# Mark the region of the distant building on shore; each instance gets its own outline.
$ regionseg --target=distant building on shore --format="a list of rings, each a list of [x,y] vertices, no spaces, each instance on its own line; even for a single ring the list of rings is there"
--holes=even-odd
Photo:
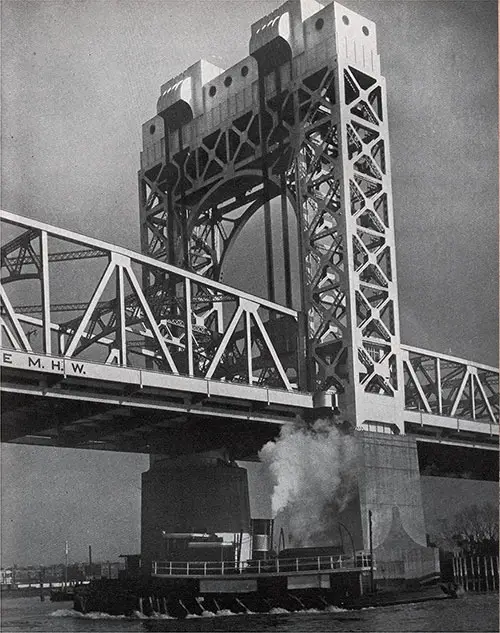
[[[3,587],[16,587],[19,585],[31,584],[40,582],[47,583],[73,582],[77,582],[94,578],[118,578],[119,571],[124,569],[125,565],[123,561],[107,561],[103,562],[93,562],[92,564],[81,562],[77,562],[67,566],[67,571],[64,564],[58,564],[43,566],[34,566],[30,565],[22,567],[14,566],[0,569],[0,585]]]

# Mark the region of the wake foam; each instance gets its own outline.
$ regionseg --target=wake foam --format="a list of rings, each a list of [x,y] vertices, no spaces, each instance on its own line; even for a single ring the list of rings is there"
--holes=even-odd
[[[134,617],[138,617],[139,619],[168,620],[177,619],[169,615],[157,612],[153,612],[151,616],[147,616],[137,611],[134,612]]]
[[[195,614],[190,614],[186,615],[186,619],[201,618],[223,617],[227,616],[248,615],[244,613],[235,613],[228,609],[222,609],[214,613],[207,610],[203,611],[201,615]]]
[[[134,611],[131,616],[119,615],[113,615],[103,612],[98,612],[82,613],[73,609],[59,609],[48,614],[52,617],[65,618],[75,618],[93,620],[154,620],[173,620],[177,619],[167,614],[155,612],[148,617],[139,611]],[[274,607],[267,613],[271,615],[309,614],[334,613],[346,612],[349,610],[339,607],[330,605],[323,609],[305,609],[292,612],[282,607]],[[253,615],[253,612],[249,611],[245,613],[236,613],[228,609],[223,609],[215,612],[204,610],[201,615],[195,614],[188,614],[185,619],[208,618]]]
[[[48,614],[52,617],[71,617],[76,618],[96,620],[107,619],[126,619],[126,615],[111,615],[107,613],[103,612],[92,612],[84,614],[75,610],[71,609],[60,609]]]
[[[329,605],[325,607],[324,612],[336,613],[339,612],[347,612],[350,610],[348,609],[347,609],[332,605]]]
[[[80,615],[82,615],[71,609],[59,609],[49,614],[52,617],[74,617]]]

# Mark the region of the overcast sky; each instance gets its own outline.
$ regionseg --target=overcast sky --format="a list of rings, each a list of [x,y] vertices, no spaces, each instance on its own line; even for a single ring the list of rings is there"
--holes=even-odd
[[[2,208],[127,247],[139,249],[137,178],[141,145],[141,124],[154,116],[160,85],[202,57],[225,69],[247,54],[251,23],[280,5],[279,0],[2,0]],[[387,80],[402,339],[406,343],[497,365],[497,245],[498,241],[497,160],[497,4],[492,1],[392,1],[345,0],[343,4],[376,22],[383,73]],[[140,472],[147,466],[147,457],[27,447],[3,446],[3,564],[64,560],[64,539],[70,538],[72,559],[85,559],[88,543],[93,545],[95,559],[116,559],[117,554],[139,551]]]

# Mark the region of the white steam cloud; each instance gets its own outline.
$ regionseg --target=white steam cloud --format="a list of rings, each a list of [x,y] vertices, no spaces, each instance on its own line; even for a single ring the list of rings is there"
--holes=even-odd
[[[274,487],[272,497],[272,510],[278,524],[282,521],[288,523],[289,537],[288,543],[294,546],[330,545],[338,527],[338,516],[346,507],[355,494],[358,464],[357,453],[357,444],[353,436],[340,432],[333,423],[320,418],[311,426],[283,426],[278,440],[267,443],[259,453],[260,460],[267,465],[274,480]]]

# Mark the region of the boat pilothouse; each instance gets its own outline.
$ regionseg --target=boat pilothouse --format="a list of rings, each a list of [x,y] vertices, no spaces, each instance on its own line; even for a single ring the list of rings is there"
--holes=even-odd
[[[235,535],[231,541],[225,540],[229,535],[221,535],[205,533],[186,533],[176,532],[170,533],[162,531],[164,559],[170,561],[177,563],[185,563],[199,561],[203,561],[209,563],[231,563],[241,558],[242,539],[240,535]]]

